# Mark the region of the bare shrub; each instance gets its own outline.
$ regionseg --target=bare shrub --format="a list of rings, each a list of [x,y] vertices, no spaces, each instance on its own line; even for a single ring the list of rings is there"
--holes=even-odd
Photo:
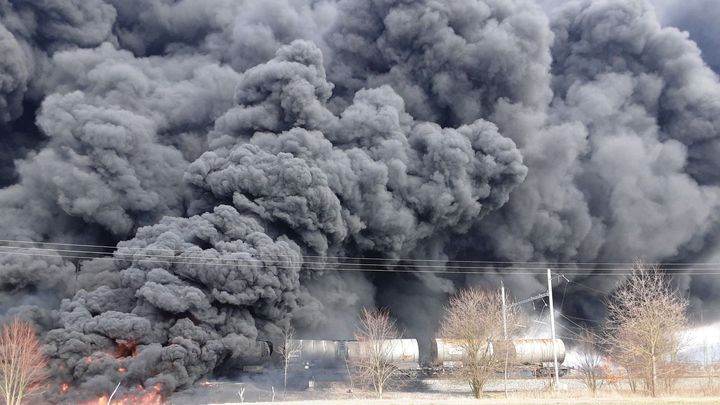
[[[661,364],[672,365],[676,360],[676,356],[681,347],[680,332],[687,324],[686,311],[687,301],[672,290],[667,277],[655,266],[638,261],[633,266],[631,275],[613,294],[608,304],[608,329],[613,353],[620,364],[627,368],[629,379],[638,376],[644,383],[651,396],[657,396],[658,379]]]
[[[589,330],[582,330],[578,350],[580,358],[577,368],[583,378],[583,382],[594,397],[597,392],[603,385],[605,380],[603,361],[603,357],[599,346],[598,337]]]
[[[678,360],[677,354],[671,356],[666,358],[659,362],[658,367],[658,377],[662,380],[664,390],[669,393],[673,391],[675,385],[679,378],[687,374],[687,365]]]
[[[390,317],[389,310],[371,310],[363,308],[358,329],[355,337],[358,344],[358,351],[351,358],[349,363],[359,383],[370,385],[380,398],[386,387],[399,376],[399,370],[392,362],[392,346],[388,340],[400,338],[394,320]]]
[[[495,371],[501,369],[508,355],[504,351],[509,346],[504,343],[502,301],[500,293],[496,291],[469,288],[461,291],[451,298],[445,309],[446,313],[441,326],[440,334],[443,338],[453,341],[462,352],[462,367],[453,375],[469,384],[474,396],[480,398],[485,384]],[[509,309],[507,315],[508,334],[509,338],[517,328],[518,313]],[[493,342],[499,342],[493,346]]]
[[[26,397],[40,393],[47,375],[47,362],[33,324],[15,318],[3,324],[0,333],[0,376],[2,380],[0,387],[0,393],[8,405],[19,405]]]

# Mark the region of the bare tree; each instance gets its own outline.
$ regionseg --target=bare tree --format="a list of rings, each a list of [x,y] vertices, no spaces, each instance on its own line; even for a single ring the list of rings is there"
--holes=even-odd
[[[451,298],[445,309],[446,313],[441,326],[440,335],[444,338],[452,341],[462,353],[462,366],[454,375],[466,382],[470,385],[473,395],[477,398],[481,398],[483,386],[495,371],[501,369],[504,362],[509,357],[507,353],[499,353],[508,348],[509,344],[503,344],[504,338],[502,304],[502,297],[498,291],[485,290],[470,288],[461,291]],[[514,310],[508,310],[507,316],[508,334],[509,338],[516,331],[518,322],[518,313]],[[501,343],[493,345],[493,342]]]
[[[287,325],[283,331],[283,339],[278,349],[278,353],[282,361],[283,367],[283,375],[284,379],[283,384],[285,393],[287,388],[288,370],[293,359],[299,354],[300,348],[300,342],[295,339],[295,330],[291,325]]]
[[[668,279],[656,266],[637,261],[633,266],[631,275],[613,294],[608,304],[608,331],[613,352],[620,364],[633,367],[627,370],[629,375],[638,373],[650,394],[656,396],[660,363],[666,364],[674,362],[681,347],[680,332],[687,324],[686,312],[687,301],[672,290]]]
[[[598,343],[598,337],[589,330],[586,329],[581,332],[578,350],[580,358],[579,359],[578,370],[583,377],[583,382],[595,397],[598,389],[600,389],[604,383],[604,370],[602,362],[603,358]]]
[[[358,380],[371,386],[380,398],[386,387],[398,374],[398,369],[392,362],[392,344],[389,340],[399,338],[399,334],[394,321],[391,317],[388,310],[370,310],[363,308],[360,319],[359,327],[355,337],[357,341],[357,350],[348,363],[355,373]]]
[[[0,333],[0,375],[2,379],[0,386],[0,394],[5,400],[7,405],[19,405],[23,399],[31,395],[39,393],[46,378],[47,362],[33,325],[28,322],[15,318],[3,324]]]

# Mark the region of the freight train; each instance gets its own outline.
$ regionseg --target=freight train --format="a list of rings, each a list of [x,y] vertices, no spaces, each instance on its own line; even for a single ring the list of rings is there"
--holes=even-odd
[[[422,351],[417,339],[387,339],[382,341],[383,352],[387,361],[404,370],[421,370],[431,373],[442,372],[461,367],[465,355],[463,346],[456,340],[435,338],[430,340],[429,349],[424,346]],[[369,342],[349,340],[291,340],[288,346],[294,348],[290,353],[290,362],[294,365],[300,365],[305,368],[321,368],[325,369],[344,368],[355,360],[368,356],[370,351]],[[507,356],[510,366],[527,368],[536,376],[553,376],[553,339],[515,339],[509,341],[506,347],[503,342],[487,342],[482,345],[484,351],[490,355]],[[264,365],[271,362],[273,351],[273,343],[265,341],[258,341],[246,351],[245,355],[231,362],[245,368]],[[565,357],[565,345],[561,339],[555,339],[558,363],[563,364]],[[559,371],[561,376],[567,373],[568,367],[560,367]]]
[[[430,341],[428,353],[421,353],[421,347],[416,339],[388,339],[383,341],[382,351],[387,360],[400,368],[408,369],[445,370],[461,367],[465,354],[463,346],[456,340],[435,338]],[[295,340],[290,343],[294,349],[291,358],[294,363],[303,364],[306,368],[315,367],[345,367],[354,360],[369,355],[370,349],[368,342],[340,340]],[[510,365],[527,367],[537,376],[554,374],[553,339],[516,339],[509,341],[507,345],[502,342],[493,343],[489,342],[482,345],[485,352],[491,355],[507,356]],[[565,346],[562,340],[555,339],[558,364],[564,363],[565,355]],[[563,375],[569,370],[565,367],[560,367],[560,374]]]

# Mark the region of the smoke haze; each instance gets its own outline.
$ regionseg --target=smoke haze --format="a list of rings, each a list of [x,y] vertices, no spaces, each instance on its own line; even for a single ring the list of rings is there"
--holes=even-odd
[[[540,289],[544,277],[512,274],[523,263],[627,262],[636,256],[659,262],[697,262],[717,257],[720,198],[720,84],[714,70],[720,65],[713,5],[685,7],[674,1],[614,0],[549,1],[515,0],[390,1],[72,0],[28,1],[0,0],[0,234],[7,240],[37,241],[41,254],[0,254],[0,312],[33,320],[41,330],[57,379],[79,388],[71,399],[51,392],[49,401],[71,401],[111,391],[118,381],[176,391],[225,366],[242,365],[258,339],[275,339],[290,321],[301,332],[317,338],[350,338],[357,311],[364,306],[389,306],[411,336],[433,333],[447,295],[466,285],[496,285],[501,278],[518,297]],[[675,281],[691,299],[695,312],[715,307],[720,299],[709,276],[678,274]],[[569,287],[564,311],[597,320],[603,316],[601,293]],[[118,246],[112,256],[79,262],[50,242]],[[429,266],[454,268],[462,259],[501,262],[480,275],[427,273]],[[610,291],[623,276],[591,278],[595,290]],[[350,268],[402,270],[398,273],[339,271]]]

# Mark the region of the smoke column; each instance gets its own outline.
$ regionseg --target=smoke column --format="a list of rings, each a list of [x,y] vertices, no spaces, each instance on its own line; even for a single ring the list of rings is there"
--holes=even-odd
[[[688,34],[674,27],[715,27],[700,10],[680,9],[671,1],[609,0],[563,2],[522,0],[384,1],[70,0],[30,1],[0,0],[0,234],[4,239],[37,241],[43,255],[0,254],[0,312],[33,320],[41,330],[57,380],[73,384],[72,397],[50,392],[48,401],[71,402],[112,391],[118,381],[174,392],[223,367],[241,365],[257,339],[274,339],[289,322],[313,337],[348,338],[359,307],[377,305],[390,306],[410,335],[432,334],[446,296],[464,285],[506,283],[517,296],[531,293],[542,287],[543,277],[512,275],[513,265],[499,266],[481,275],[426,273],[423,268],[467,260],[560,263],[628,261],[637,256],[660,262],[696,262],[716,258],[718,245],[720,93],[712,35],[697,29]],[[698,311],[715,306],[719,298],[707,277],[678,274],[675,279]],[[603,315],[598,293],[570,287],[565,311],[597,319]],[[117,246],[113,256],[77,263],[50,242]],[[375,267],[379,259],[398,274],[337,271],[341,266]],[[597,290],[610,291],[622,276],[591,278]]]

